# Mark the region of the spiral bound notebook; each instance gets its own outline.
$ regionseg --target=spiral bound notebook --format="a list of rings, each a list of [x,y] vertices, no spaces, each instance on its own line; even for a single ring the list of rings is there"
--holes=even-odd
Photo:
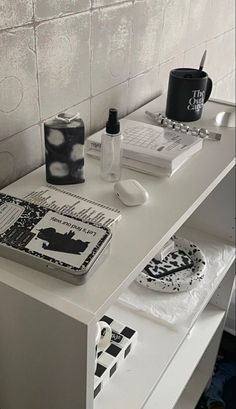
[[[50,209],[69,216],[82,219],[105,227],[110,227],[115,222],[121,219],[121,214],[119,210],[106,205],[75,194],[68,191],[51,186],[42,186],[23,198],[31,203],[46,207]]]

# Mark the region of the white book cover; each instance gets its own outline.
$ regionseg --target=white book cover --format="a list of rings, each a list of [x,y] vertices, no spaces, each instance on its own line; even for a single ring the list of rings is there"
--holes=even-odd
[[[184,134],[176,131],[132,120],[122,119],[121,122],[121,131],[124,137],[122,144],[123,152],[123,157],[152,165],[158,167],[167,169],[170,174],[174,169],[179,167],[183,163],[202,148],[202,139],[196,137],[188,134]],[[99,151],[101,148],[101,136],[104,130],[102,130],[89,137],[86,142],[88,152],[90,148]]]

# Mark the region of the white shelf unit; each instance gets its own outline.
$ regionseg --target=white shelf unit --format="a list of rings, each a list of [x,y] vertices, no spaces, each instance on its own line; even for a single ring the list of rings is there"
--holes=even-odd
[[[213,362],[207,360],[207,364],[201,372],[198,368],[199,357],[204,356],[204,358],[209,345],[212,349],[212,340],[220,340],[219,336],[222,332],[225,314],[220,310],[209,304],[202,313],[195,325],[189,338],[185,340],[160,382],[145,406],[145,409],[153,409],[158,407],[162,407],[166,409],[171,409],[179,406],[183,409],[182,402],[187,402],[186,395],[186,388],[189,384],[189,377],[192,381],[192,387],[188,389],[191,403],[188,402],[188,408],[194,408],[211,375],[212,369],[212,365],[214,365],[215,357]],[[171,386],[167,388],[167,380],[169,384],[172,379]],[[216,346],[218,349],[219,342]],[[183,396],[181,393],[183,390]]]
[[[233,264],[234,260],[234,254],[233,247],[219,239],[216,247],[216,238],[212,236],[215,251],[219,252],[223,257],[222,247],[227,245],[231,251],[223,269],[216,279],[206,298],[202,299],[198,306],[197,312],[189,324],[180,330],[162,325],[143,315],[139,312],[117,303],[109,308],[107,315],[127,324],[137,330],[139,335],[139,340],[132,357],[130,356],[121,369],[117,372],[104,390],[95,400],[95,409],[103,409],[110,408],[117,409],[121,407],[153,409],[159,408],[172,409],[187,384],[205,351],[215,335],[222,333],[227,307],[227,302],[216,307],[217,300],[213,295],[219,293],[224,301],[229,298],[234,274]],[[178,234],[186,237],[190,235],[192,240],[199,243],[204,235],[200,232],[182,228]],[[211,367],[208,359],[206,372],[209,378]],[[206,235],[208,241],[211,242],[211,237]],[[203,383],[208,381],[205,374]],[[218,348],[214,348],[215,354]],[[221,338],[217,337],[218,343]],[[208,254],[204,253],[208,259]],[[203,244],[199,247],[204,248]]]
[[[169,330],[162,328],[151,321],[145,320],[138,316],[138,314],[122,311],[116,306],[108,310],[111,316],[127,322],[139,331],[139,341],[133,352],[124,364],[109,382],[102,392],[95,399],[95,409],[101,409],[112,408],[117,409],[121,407],[153,409],[158,407],[168,409],[173,408],[186,384],[191,376],[194,369],[197,365],[199,358],[204,352],[213,335],[223,320],[225,315],[224,311],[218,309],[212,306],[207,307],[197,321],[190,336],[186,340],[183,333],[178,336]],[[201,336],[204,330],[204,337]]]
[[[217,329],[213,337],[209,339],[209,343],[205,350],[201,359],[194,371],[186,386],[173,409],[185,409],[194,408],[198,401],[201,396],[202,392],[210,381],[212,374],[212,369],[215,363],[216,356],[215,355],[215,351],[218,349],[221,338],[224,325],[224,320],[222,320]]]
[[[199,309],[192,334],[188,337],[189,328],[185,331],[176,333],[165,327],[130,311],[124,312],[116,303],[119,296],[163,245],[186,221],[195,227],[206,227],[205,219],[207,214],[207,231],[217,234],[212,227],[218,221],[211,216],[220,215],[221,223],[231,227],[234,222],[234,204],[231,199],[232,182],[227,184],[235,162],[235,136],[233,129],[224,129],[221,142],[204,141],[204,149],[183,166],[171,179],[161,179],[125,169],[122,178],[136,178],[149,191],[150,201],[144,206],[133,208],[125,208],[112,193],[112,186],[99,178],[99,163],[94,159],[86,158],[86,183],[82,185],[66,186],[70,191],[121,209],[122,220],[115,226],[110,255],[84,285],[77,287],[5,259],[0,260],[0,409],[83,409],[114,408],[115,395],[120,406],[135,409],[150,409],[158,398],[167,395],[172,384],[171,372],[182,353],[196,343],[195,334],[209,322],[209,331],[192,362],[183,374],[178,390],[173,391],[167,407],[177,404],[180,394],[204,354],[204,347],[211,342],[214,347],[210,353],[217,354],[216,334],[221,334],[232,281],[230,267],[232,260],[226,263],[224,271],[206,301]],[[95,337],[95,324],[107,311],[117,314],[117,318],[139,329],[139,343],[136,349],[97,398],[93,401],[93,381]],[[41,185],[45,185],[45,171],[42,167],[4,189],[6,193],[22,197]],[[202,120],[195,125],[208,127],[218,111],[233,109],[224,105],[208,102]],[[159,98],[132,114],[130,118],[149,122],[144,115],[145,109],[162,112],[165,105],[163,98]],[[219,195],[227,204],[227,212],[214,199],[213,206],[216,211],[212,212],[211,198],[220,185]],[[152,342],[156,345],[161,344],[162,350],[155,350],[156,363],[154,367]],[[221,239],[228,240],[233,233],[226,228]],[[147,364],[151,369],[150,373],[144,368]],[[208,305],[210,298],[216,306]],[[206,204],[208,211],[201,211]],[[211,130],[220,131],[210,125]],[[164,383],[163,393],[160,387]],[[143,355],[136,352],[140,349]],[[219,287],[221,278],[223,284]]]

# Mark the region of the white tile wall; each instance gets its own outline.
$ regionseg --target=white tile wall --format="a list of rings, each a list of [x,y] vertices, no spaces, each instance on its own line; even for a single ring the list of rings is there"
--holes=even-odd
[[[92,77],[92,95],[95,95],[111,87],[123,82],[128,79],[129,71],[130,46],[131,26],[131,15],[132,3],[128,2],[127,4],[114,6],[109,8],[96,9],[92,15],[92,35],[91,39],[92,51],[92,59],[91,63],[92,67],[91,71]]]
[[[32,22],[33,12],[33,7],[32,0],[21,0],[19,8],[19,2],[12,0],[0,0],[0,30],[3,29],[21,25]]]
[[[108,114],[109,108],[116,108],[119,113],[119,117],[123,117],[123,116],[127,115],[128,107],[128,81],[107,91],[92,98],[91,101],[91,130],[94,131],[103,128],[108,118]]]
[[[187,48],[190,48],[199,44],[205,41],[213,38],[223,33],[232,29],[235,25],[235,0],[197,0],[190,0],[190,9],[188,23],[188,31],[192,34],[187,37]]]
[[[161,37],[164,6],[164,0],[136,0],[134,3],[133,26],[132,45],[131,64],[131,68],[130,72],[132,77],[158,64],[160,55]]]
[[[48,19],[57,17],[61,17],[70,14],[72,14],[87,10],[91,7],[91,0],[34,0],[35,8],[35,17],[36,21],[44,19]]]
[[[188,50],[184,53],[184,65],[185,67],[194,68],[198,68],[203,54],[204,52],[207,48],[207,42],[203,42],[203,43]],[[206,71],[208,71],[209,65],[209,53],[208,53],[205,60],[204,69]]]
[[[106,6],[122,2],[125,0],[92,0],[92,3],[94,8],[97,7]]]
[[[86,124],[87,133],[104,126],[109,107],[115,106],[123,116],[157,95],[159,90],[166,91],[168,83],[169,71],[173,68],[185,65],[197,67],[204,49],[208,50],[205,67],[214,82],[213,94],[220,98],[234,100],[235,40],[235,0],[59,0],[0,0],[0,183],[0,187],[19,177],[40,164],[42,160],[41,137],[36,137],[37,144],[30,131],[37,135],[42,121],[62,111],[67,110],[73,113],[79,110]],[[32,146],[25,164],[25,147]]]
[[[160,63],[164,62],[184,51],[188,35],[192,35],[187,31],[188,18],[189,12],[190,0],[170,0],[166,2],[164,13],[163,27],[162,32],[161,42]]]
[[[209,38],[212,38],[218,35],[230,30],[235,27],[235,0],[209,0],[211,7],[211,14],[208,19],[209,33]]]
[[[90,51],[89,47],[90,25],[90,14],[86,12],[61,19],[57,19],[41,23],[36,27],[37,45],[38,65],[39,87],[41,118],[44,119],[77,103],[88,98],[90,94]]]
[[[196,1],[194,0],[190,0],[190,6],[187,33],[191,33],[191,35],[187,34],[186,39],[186,43],[187,49],[198,45],[209,39],[210,34],[210,28],[211,24],[210,24],[212,17],[212,1],[200,0]]]
[[[215,82],[226,76],[230,72],[231,72],[235,64],[235,28],[207,42],[207,48],[208,52],[207,59],[207,65],[209,74]]]
[[[168,86],[169,74],[172,69],[182,67],[183,65],[183,60],[184,56],[183,53],[182,53],[168,61],[164,63],[160,64],[159,68],[158,85],[158,89],[163,92],[163,93],[167,91]]]
[[[12,135],[38,122],[39,120],[36,65],[34,34],[32,26],[19,28],[0,32],[0,121],[1,125],[0,130],[0,140]]]
[[[236,73],[235,70],[234,71],[222,79],[217,82],[216,83],[214,87],[212,95],[214,98],[224,100],[235,103],[235,77]]]
[[[0,142],[0,186],[2,187],[10,183],[34,169],[38,167],[42,164],[43,160],[42,145],[41,140],[40,125],[36,125],[26,130],[8,138]]]
[[[157,66],[147,72],[129,80],[128,104],[128,113],[132,112],[144,103],[149,101],[154,98],[160,94],[158,87],[159,66]]]

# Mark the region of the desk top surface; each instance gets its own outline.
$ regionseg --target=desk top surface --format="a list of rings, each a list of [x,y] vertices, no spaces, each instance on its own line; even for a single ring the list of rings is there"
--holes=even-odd
[[[85,167],[86,175],[86,182],[80,185],[66,186],[65,189],[83,196],[120,209],[122,218],[114,228],[110,254],[103,263],[88,280],[83,286],[75,286],[2,258],[0,262],[0,281],[37,299],[85,322],[94,318],[99,319],[104,312],[137,275],[138,273],[187,219],[230,170],[234,166],[235,150],[235,128],[218,128],[213,125],[215,115],[222,110],[232,110],[232,107],[226,106],[213,102],[208,102],[202,119],[193,124],[205,127],[210,130],[222,133],[222,138],[220,142],[204,141],[203,149],[188,161],[170,178],[160,178],[147,175],[123,168],[122,179],[132,178],[138,180],[149,192],[150,199],[145,205],[137,207],[125,207],[113,193],[113,184],[107,183],[101,180],[99,174],[99,161],[86,157]],[[14,196],[22,197],[38,187],[46,184],[44,166],[6,187],[3,191]],[[164,96],[158,98],[131,114],[128,118],[150,123],[149,119],[144,116],[145,109],[155,112],[164,112],[165,103]]]

